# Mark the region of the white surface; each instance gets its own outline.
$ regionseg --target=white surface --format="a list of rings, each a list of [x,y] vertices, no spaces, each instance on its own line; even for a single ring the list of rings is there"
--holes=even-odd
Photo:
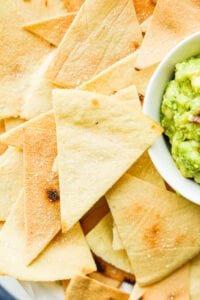
[[[187,58],[200,54],[200,32],[199,32],[189,37],[184,40],[173,49],[169,53],[157,68],[150,81],[147,91],[143,108],[144,113],[148,115],[153,119],[159,123],[160,121],[160,109],[162,98],[166,85],[173,76],[175,64],[184,60]],[[170,186],[176,191],[186,198],[197,204],[200,204],[200,184],[195,183],[193,180],[187,179],[183,177],[177,168],[172,158],[170,151],[166,142],[162,135],[150,149],[149,153],[152,160],[157,169],[161,175]]]

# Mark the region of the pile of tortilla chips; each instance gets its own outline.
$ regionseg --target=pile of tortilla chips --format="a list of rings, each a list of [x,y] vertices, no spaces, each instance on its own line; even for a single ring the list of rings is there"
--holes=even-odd
[[[141,102],[144,98],[148,82],[157,65],[169,50],[186,36],[200,29],[200,2],[195,0],[180,1],[176,0],[141,1],[135,0],[14,0],[0,1],[0,120],[0,229],[0,274],[28,281],[54,281],[63,280],[63,286],[67,300],[102,299],[136,300],[175,299],[199,299],[200,266],[200,208],[169,190],[151,162],[147,150],[162,133],[162,128],[142,112]],[[131,295],[120,290],[121,283],[127,280],[135,285]]]

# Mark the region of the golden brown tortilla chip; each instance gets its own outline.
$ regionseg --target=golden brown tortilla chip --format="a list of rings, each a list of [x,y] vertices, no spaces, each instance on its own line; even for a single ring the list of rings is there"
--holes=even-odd
[[[25,241],[26,249],[25,247],[26,263],[30,264],[49,243],[59,231],[61,228],[60,212],[59,189],[59,184],[58,177],[52,173],[52,165],[57,154],[56,133],[55,122],[52,117],[52,122],[41,128],[39,123],[37,128],[29,126],[24,132],[23,154],[24,160],[24,210],[25,232]]]
[[[106,285],[110,286],[114,288],[118,288],[121,284],[121,282],[115,279],[113,279],[102,274],[103,273],[98,272],[94,272],[90,274],[89,273],[89,277],[98,281]]]
[[[157,0],[133,0],[133,1],[135,8],[137,16],[139,23],[141,23],[145,21],[149,16],[151,16],[154,10]]]
[[[144,95],[149,81],[156,67],[157,66],[153,66],[140,71],[135,70],[135,62],[139,51],[133,53],[122,59],[103,71],[93,78],[87,82],[83,83],[80,87],[80,89],[89,91],[96,92],[107,95],[111,95],[117,91],[133,84],[136,86],[138,93]]]
[[[21,280],[36,281],[52,281],[72,278],[75,274],[80,273],[86,274],[95,271],[96,267],[82,231],[80,225],[77,223],[68,233],[57,235],[49,245],[31,265],[27,267],[25,263],[24,249],[25,245],[24,213],[23,202],[23,193],[16,203],[15,203],[9,216],[0,233],[0,275],[7,275]]]
[[[110,299],[121,300],[128,300],[130,295],[120,290],[116,289],[85,276],[81,275],[76,275],[70,282],[69,287],[68,285],[66,296],[66,300],[89,300],[87,299],[94,300],[106,300]]]
[[[132,0],[115,0],[111,1],[103,0],[86,0],[82,6],[72,24],[64,37],[50,66],[46,75],[49,80],[58,85],[69,88],[75,87],[88,80],[120,59],[133,52],[139,45],[142,39],[142,34],[136,16]]]
[[[92,252],[99,257],[100,257],[105,261],[118,268],[128,273],[132,273],[133,274],[129,260],[125,251],[126,250],[119,250],[117,251],[113,250],[112,245],[112,232],[113,220],[111,214],[109,213],[87,234],[86,238]]]
[[[72,12],[77,11],[79,10],[81,6],[84,2],[84,0],[64,0],[64,4],[68,11]]]
[[[0,136],[0,142],[21,149],[23,149],[23,134],[24,130],[30,126],[33,128],[34,126],[37,130],[37,128],[48,126],[48,124],[51,124],[52,120],[53,118],[54,120],[54,115],[53,110],[52,110],[48,112],[40,115],[28,121],[27,121],[20,125],[15,128],[12,129],[5,133]]]
[[[171,49],[184,38],[195,32],[199,31],[200,25],[200,20],[199,16],[200,12],[200,8],[199,1],[193,0],[187,0],[183,1],[177,0],[160,0],[157,4],[153,14],[151,23],[145,36],[136,62],[136,68],[143,69],[153,65],[160,62],[164,57],[170,49]]]
[[[0,221],[5,221],[8,215],[13,204],[17,199],[23,186],[23,156],[22,152],[14,148],[10,147],[0,156]]]
[[[24,29],[31,32],[44,39],[51,44],[55,46],[58,46],[67,30],[71,24],[73,20],[76,15],[76,13],[68,13],[68,14],[60,16],[58,16],[50,18],[32,22],[24,25],[23,28]]]
[[[67,90],[54,90],[53,95],[53,100],[56,120],[56,124],[58,148],[58,163],[61,198],[61,212],[62,228],[65,231],[72,227],[105,193],[123,174],[132,164],[155,140],[161,134],[162,129],[154,122],[142,113],[139,101],[116,101],[116,99],[98,94],[77,90]]]
[[[199,225],[200,227],[200,207],[175,194],[144,181],[128,175],[124,175],[112,189],[107,193],[106,197],[113,216],[121,237],[124,247],[126,250],[138,282],[142,286],[146,286],[154,283],[164,278],[183,265],[200,252]]]
[[[149,156],[148,151],[145,151],[142,155],[131,167],[127,172],[131,175],[141,179],[150,183],[154,184],[159,187],[164,188],[165,188],[165,184],[164,181],[154,166]]]

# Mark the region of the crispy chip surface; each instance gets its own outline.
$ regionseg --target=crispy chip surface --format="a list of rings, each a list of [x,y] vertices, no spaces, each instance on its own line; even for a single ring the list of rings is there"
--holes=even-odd
[[[124,175],[112,189],[106,195],[107,200],[125,248],[135,273],[137,282],[142,286],[149,285],[164,278],[184,264],[200,252],[200,248],[199,237],[200,207],[175,194],[166,190],[158,188],[156,186],[136,178],[129,175]]]
[[[143,114],[141,108],[139,101],[117,101],[111,97],[108,97],[93,93],[83,91],[82,90],[54,90],[53,98],[56,121],[58,149],[58,164],[60,184],[61,210],[62,227],[64,231],[72,227],[123,174],[131,165],[154,141],[162,132],[161,128]]]

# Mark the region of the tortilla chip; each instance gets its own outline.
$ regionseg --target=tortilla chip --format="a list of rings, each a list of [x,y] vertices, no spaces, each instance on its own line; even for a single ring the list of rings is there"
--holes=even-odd
[[[76,275],[70,282],[69,287],[68,285],[66,296],[66,300],[89,300],[87,299],[94,300],[106,300],[110,299],[121,300],[128,300],[129,298],[129,294],[119,290],[106,285],[90,278],[82,275]]]
[[[46,75],[49,80],[58,85],[69,88],[75,87],[88,80],[120,59],[133,52],[138,47],[142,40],[142,36],[133,5],[132,0],[115,0],[111,1],[103,0],[86,0],[82,6],[72,24],[64,37],[50,66]]]
[[[199,1],[187,0],[183,1],[177,0],[160,0],[157,4],[153,14],[151,23],[149,28],[144,38],[138,57],[136,61],[136,68],[143,69],[153,65],[160,62],[168,52],[171,49],[175,46],[184,38],[195,32],[198,32],[200,27],[200,17],[199,19],[200,10]],[[192,16],[191,18],[187,17],[187,21],[185,16]]]
[[[58,46],[73,20],[76,15],[76,13],[68,13],[68,14],[51,18],[32,22],[24,25],[23,28],[24,29],[31,32],[44,39],[51,44],[55,46]]]
[[[33,127],[37,129],[38,128],[47,126],[52,123],[52,118],[54,121],[54,115],[53,110],[52,110],[48,112],[40,115],[16,127],[1,135],[0,136],[0,142],[21,149],[23,149],[23,134],[25,129],[29,127],[33,128]]]
[[[189,265],[190,269],[190,300],[199,300],[200,298],[200,291],[199,287],[200,277],[200,255],[199,255],[191,261]]]
[[[200,227],[200,207],[175,194],[144,181],[131,176],[127,174],[123,176],[113,188],[107,193],[106,197],[124,246],[126,250],[138,282],[141,286],[150,285],[164,278],[183,265],[200,252],[199,225]]]
[[[187,265],[178,270],[162,281],[146,289],[146,290],[142,298],[144,300],[153,300],[157,299],[162,300],[169,299],[188,300],[192,298],[190,298],[189,287],[189,266],[187,263]],[[132,300],[131,297],[130,300]]]
[[[23,157],[22,152],[17,150],[17,149],[10,147],[0,156],[0,179],[1,177],[0,184],[0,221],[5,221],[13,204],[16,200],[23,186]]]
[[[118,230],[115,223],[113,223],[113,227],[112,229],[113,237],[112,246],[113,250],[124,250],[124,246],[123,245],[120,237],[119,234]]]
[[[68,11],[72,12],[77,11],[79,10],[81,6],[84,2],[84,0],[64,0],[64,4]]]
[[[135,282],[133,289],[131,293],[130,298],[129,300],[143,300],[143,297],[142,297],[144,294],[147,288],[141,287],[136,283]]]
[[[112,247],[112,232],[113,220],[111,214],[109,213],[96,225],[94,229],[89,232],[86,237],[87,240],[91,250],[96,255],[100,257],[105,261],[122,270],[129,273],[133,273],[126,253],[125,250],[114,251]]]
[[[115,279],[110,278],[106,276],[99,272],[94,272],[90,274],[89,273],[89,277],[98,281],[106,285],[110,286],[114,288],[118,288],[121,284],[121,282]]]
[[[153,184],[161,188],[165,188],[165,184],[164,181],[154,166],[149,156],[148,151],[145,151],[141,157],[134,163],[128,171],[129,174],[136,177]]]
[[[162,132],[160,127],[142,113],[139,101],[117,101],[111,97],[108,97],[98,94],[76,90],[67,90],[54,90],[53,95],[53,100],[56,120],[56,124],[58,148],[58,160],[61,200],[61,213],[62,229],[65,231],[72,227],[105,193],[126,171],[131,165],[154,141]]]
[[[155,6],[157,2],[157,0],[133,0],[133,1],[135,8],[137,16],[139,23],[140,23],[144,22],[147,18],[151,16],[154,10]]]
[[[145,95],[146,88],[152,75],[155,70],[156,66],[153,66],[140,71],[135,70],[135,62],[138,55],[138,51],[133,53],[122,59],[103,71],[93,78],[87,82],[86,82],[80,86],[80,89],[89,91],[96,92],[107,95],[111,95],[117,91],[133,84],[135,85],[139,94]]]
[[[24,256],[25,238],[24,220],[23,193],[14,205],[10,214],[3,228],[0,233],[0,274],[10,276],[20,280],[37,281],[51,281],[69,279],[78,273],[82,273],[86,274],[95,271],[96,267],[82,231],[80,225],[77,223],[67,234],[59,234],[33,263],[27,267],[24,262],[25,258]]]
[[[0,36],[1,43],[0,52],[0,103],[1,107],[0,114],[0,118],[17,117],[20,115],[21,106],[26,96],[30,78],[41,63],[44,58],[51,50],[50,45],[45,42],[38,40],[38,38],[21,29],[22,24],[23,24],[30,20],[30,12],[27,6],[20,1],[5,0],[0,2],[0,25],[1,29]]]
[[[59,231],[61,229],[60,212],[59,189],[59,184],[58,177],[52,174],[52,165],[57,154],[56,133],[55,122],[52,117],[52,124],[49,123],[44,127],[33,128],[29,127],[24,131],[24,142],[23,146],[24,164],[24,207],[25,229],[25,239],[26,247],[25,251],[26,259],[26,263],[30,264],[49,243]]]
[[[18,118],[9,118],[4,120],[5,126],[5,131],[8,131],[24,123],[25,121],[24,119]]]
[[[140,24],[140,25],[143,35],[145,35],[149,27],[152,20],[152,16],[148,17],[145,21]]]

